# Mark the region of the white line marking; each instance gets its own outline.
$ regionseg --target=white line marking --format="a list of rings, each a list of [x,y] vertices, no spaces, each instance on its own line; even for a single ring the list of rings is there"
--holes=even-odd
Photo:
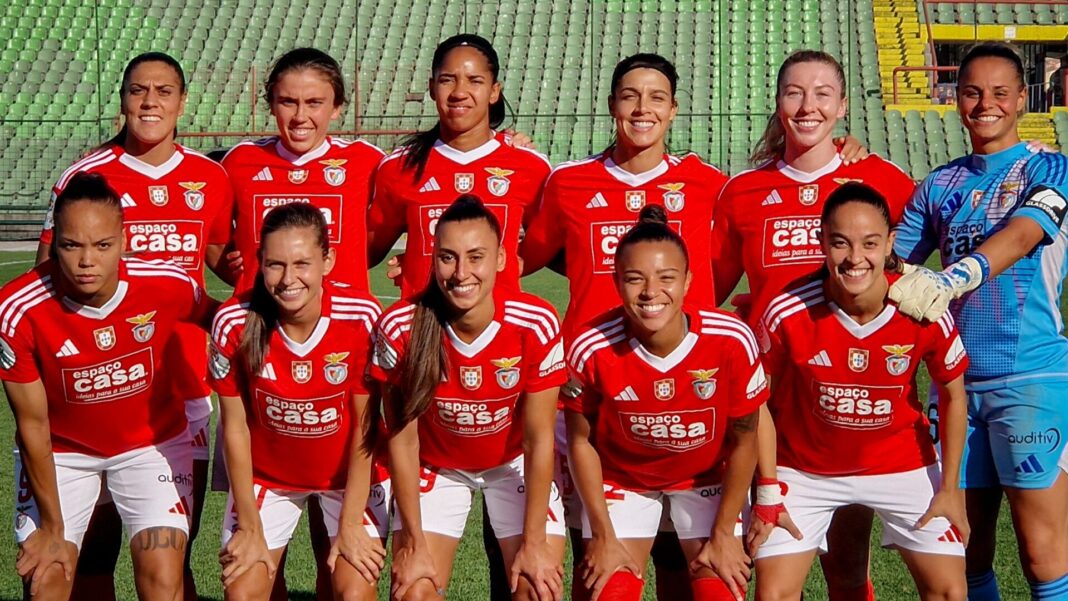
[[[27,259],[23,260],[9,261],[4,262],[0,262],[0,266],[5,266],[32,263],[34,259]]]

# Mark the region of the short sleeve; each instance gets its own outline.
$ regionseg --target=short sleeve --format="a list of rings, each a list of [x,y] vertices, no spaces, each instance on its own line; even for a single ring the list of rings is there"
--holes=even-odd
[[[968,366],[969,362],[962,340],[950,313],[946,313],[938,320],[925,326],[924,335],[929,340],[928,349],[924,356],[924,360],[928,368],[932,381],[944,385],[963,375]]]
[[[1028,187],[1023,192],[1023,201],[1018,209],[1014,212],[1013,217],[1027,217],[1036,222],[1043,230],[1045,234],[1043,244],[1049,244],[1056,238],[1064,222],[1068,207],[1068,187],[1065,182],[1068,171],[1068,159],[1059,153],[1040,152],[1034,155],[1027,163]]]
[[[177,296],[180,301],[179,321],[195,324],[206,324],[211,316],[213,311],[216,307],[216,302],[209,296],[204,288],[183,273],[188,286],[183,286]]]
[[[22,327],[8,331],[0,332],[0,380],[16,383],[30,383],[42,378],[35,356],[33,341],[29,331],[30,327],[25,320],[21,320]]]
[[[711,227],[711,237],[709,258],[713,272],[713,281],[716,291],[716,300],[726,300],[727,295],[734,289],[744,271],[742,252],[743,245],[735,227],[731,211],[733,203],[731,188],[728,184],[722,188],[714,206]]]
[[[234,360],[239,357],[237,350],[240,338],[240,332],[242,328],[236,325],[230,316],[221,311],[216,316],[213,323],[209,356],[209,379],[212,386],[219,395],[232,397],[240,396],[241,389],[237,373],[237,364]]]
[[[50,245],[53,239],[54,219],[54,209],[57,198],[60,192],[57,183],[52,189],[47,210],[39,239],[40,244],[45,245]]]
[[[375,381],[395,385],[399,384],[400,373],[406,350],[406,337],[400,332],[389,333],[382,326],[381,320],[372,336],[372,342],[373,348],[370,354],[370,363],[367,370],[368,375]]]
[[[548,264],[564,246],[564,229],[562,225],[562,218],[559,177],[554,174],[549,174],[532,217],[528,222],[520,252],[524,261],[532,265],[543,266]]]
[[[230,242],[233,226],[234,194],[233,188],[227,178],[224,185],[214,192],[220,196],[220,202],[209,228],[207,244],[224,245]]]
[[[757,323],[755,329],[755,335],[759,346],[763,364],[772,377],[779,377],[786,371],[787,351],[782,339],[781,322],[776,324],[776,318],[771,312],[772,307],[769,305],[769,309]]]
[[[404,161],[403,157],[392,158],[386,157],[379,165],[374,176],[373,193],[370,204],[368,216],[368,231],[404,231],[407,227],[407,219],[406,212],[398,199],[392,185],[392,181],[389,173],[392,169],[389,163],[393,161]],[[405,177],[406,172],[393,177]]]
[[[567,365],[571,375],[571,380],[562,387],[561,394],[562,403],[565,409],[589,415],[596,414],[599,409],[601,397],[596,379],[596,372],[595,365],[597,360],[596,353],[589,351],[588,346],[576,337],[577,344],[573,343],[567,354]]]
[[[768,400],[769,392],[768,380],[757,347],[757,341],[747,326],[741,324],[745,329],[745,339],[734,343],[739,348],[730,353],[729,372],[723,375],[729,378],[729,401],[728,416],[733,418],[747,415],[756,410]]]
[[[555,314],[546,309],[546,314],[551,318],[552,330],[547,332],[548,326],[543,330],[531,331],[526,340],[526,346],[532,350],[530,354],[533,360],[527,364],[526,369],[524,391],[532,393],[563,385],[568,381],[567,369],[564,360],[564,352],[563,341]],[[525,348],[524,354],[528,354]]]
[[[361,327],[356,327],[356,337],[350,356],[351,364],[349,372],[353,377],[348,378],[351,394],[369,395],[368,384],[364,376],[367,372],[371,352],[370,335]]]
[[[895,238],[894,249],[897,255],[907,262],[913,264],[923,264],[938,246],[938,234],[935,227],[934,216],[935,211],[929,206],[932,183],[938,172],[936,171],[927,178],[915,191],[907,204],[895,229]]]

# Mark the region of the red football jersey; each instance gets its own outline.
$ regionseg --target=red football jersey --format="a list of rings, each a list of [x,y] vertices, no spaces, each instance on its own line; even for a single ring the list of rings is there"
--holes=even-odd
[[[61,276],[53,262],[47,261],[0,289],[0,379],[25,384],[41,379],[45,387],[53,451],[109,457],[131,450],[164,442],[186,431],[187,425],[183,404],[172,401],[163,372],[171,368],[163,350],[177,323],[203,323],[214,306],[201,287],[176,264],[163,261],[148,262],[131,258],[120,262],[120,283],[115,295],[100,308],[83,306],[61,295],[54,285]]]
[[[263,366],[258,374],[250,374],[239,350],[251,294],[244,293],[227,301],[216,315],[212,329],[213,351],[211,369],[214,386],[221,396],[240,396],[244,402],[249,430],[254,480],[268,487],[295,490],[336,490],[345,488],[353,431],[361,426],[351,401],[352,394],[369,394],[363,381],[371,348],[370,337],[381,311],[378,302],[368,293],[324,287],[322,316],[308,340],[302,343],[294,342],[278,327],[271,335]]]
[[[887,199],[894,224],[898,221],[915,186],[910,177],[894,164],[874,155],[852,165],[844,165],[837,155],[827,166],[807,174],[778,161],[771,161],[753,170],[742,172],[728,181],[717,203],[712,238],[712,265],[720,298],[727,296],[745,273],[752,297],[747,319],[752,325],[758,321],[771,298],[790,288],[791,283],[810,274],[823,264],[824,258],[820,244],[820,216],[826,198],[842,184],[852,181],[865,183],[879,191]]]
[[[233,203],[232,191],[225,171],[218,163],[199,153],[176,144],[174,155],[160,166],[150,165],[128,154],[119,146],[113,146],[93,153],[68,168],[53,188],[53,201],[75,174],[85,172],[101,174],[121,198],[128,251],[140,258],[171,260],[181,266],[199,285],[204,286],[204,258],[207,245],[225,245],[230,239]],[[204,331],[197,327],[180,324],[166,351],[169,358],[166,376],[171,379],[174,398],[182,401],[210,396],[210,390],[206,382],[207,342]],[[52,219],[50,211],[41,236],[41,243],[48,244],[52,241]],[[201,409],[206,416],[212,408],[208,404]]]
[[[495,318],[471,344],[462,341],[447,327],[444,342],[448,358],[448,369],[427,411],[419,419],[420,462],[441,468],[483,470],[503,464],[522,454],[523,427],[521,395],[563,385],[567,380],[557,316],[551,305],[538,297],[507,289],[497,289],[494,294]],[[388,309],[381,318],[375,336],[376,344],[369,372],[376,380],[398,385],[410,338],[416,306],[406,301],[400,301]]]
[[[815,279],[775,298],[768,307],[758,331],[769,372],[781,381],[769,406],[775,417],[778,434],[778,464],[816,474],[839,476],[895,473],[920,468],[937,460],[916,388],[918,362],[923,359],[934,383],[945,384],[964,374],[968,362],[963,345],[949,312],[936,322],[918,322],[899,313],[891,303],[870,323],[859,325],[824,295],[823,282]]]
[[[767,400],[768,387],[755,338],[750,330],[739,318],[722,311],[687,311],[690,330],[680,345],[666,357],[656,357],[626,333],[622,308],[617,308],[598,318],[576,336],[567,353],[567,363],[581,384],[581,392],[576,399],[565,396],[565,408],[592,416],[594,421],[592,439],[600,457],[605,484],[640,491],[681,490],[719,482],[723,460],[722,451],[729,418],[748,415]]]
[[[292,154],[275,136],[239,144],[227,153],[222,162],[232,181],[235,199],[235,243],[243,258],[243,272],[235,290],[239,292],[251,289],[259,270],[257,254],[264,217],[273,208],[295,202],[309,203],[321,210],[327,222],[330,243],[336,252],[336,262],[330,279],[360,291],[369,291],[366,235],[367,229],[366,212],[372,188],[374,170],[384,154],[379,148],[361,140],[351,141],[329,137],[317,148],[299,156]]]
[[[373,231],[407,231],[407,241],[402,263],[401,292],[404,299],[419,293],[427,286],[431,272],[434,232],[438,218],[459,195],[469,193],[477,195],[499,220],[503,235],[503,245],[508,255],[504,272],[498,278],[498,283],[518,290],[520,273],[516,258],[521,228],[529,219],[529,212],[536,201],[551,167],[544,156],[532,150],[514,147],[504,134],[497,134],[493,139],[470,151],[460,151],[438,140],[431,152],[421,179],[413,180],[413,171],[404,168],[405,147],[397,150],[382,161],[376,176],[375,194],[369,213],[369,228]]]
[[[635,224],[639,210],[648,203],[660,204],[667,209],[669,224],[681,233],[687,246],[693,278],[687,297],[691,303],[712,305],[714,298],[709,253],[712,214],[714,202],[727,178],[714,167],[703,162],[694,154],[678,157],[667,155],[657,167],[645,173],[631,174],[616,165],[607,153],[559,165],[547,180],[540,207],[526,234],[524,245],[525,258],[537,264],[544,264],[564,248],[571,299],[565,317],[565,337],[569,339],[578,327],[620,302],[613,279],[615,252],[620,238]]]

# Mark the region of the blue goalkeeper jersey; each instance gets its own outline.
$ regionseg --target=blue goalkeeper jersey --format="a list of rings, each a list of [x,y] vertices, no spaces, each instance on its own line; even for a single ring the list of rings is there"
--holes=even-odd
[[[937,249],[944,267],[976,251],[984,240],[1004,227],[1012,218],[1032,218],[1045,231],[1045,238],[1035,249],[999,275],[950,305],[971,361],[966,377],[971,390],[993,389],[1024,380],[1033,382],[1068,379],[1068,340],[1062,335],[1063,325],[1060,308],[1061,287],[1066,274],[1066,248],[1065,215],[1068,208],[1068,158],[1058,153],[1032,152],[1022,143],[991,155],[971,155],[953,161],[931,173],[913,195],[896,230],[895,252],[908,263],[921,264]]]

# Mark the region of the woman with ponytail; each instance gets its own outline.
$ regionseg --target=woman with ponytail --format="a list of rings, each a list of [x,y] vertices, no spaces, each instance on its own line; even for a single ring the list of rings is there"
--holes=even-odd
[[[440,43],[434,52],[428,91],[437,108],[438,121],[431,129],[413,135],[406,144],[385,158],[378,169],[368,223],[369,261],[372,266],[383,260],[403,233],[408,232],[405,252],[400,259],[400,285],[403,299],[423,291],[432,270],[434,229],[441,214],[458,194],[475,194],[486,201],[485,206],[492,211],[501,225],[504,249],[514,258],[522,229],[530,221],[532,210],[551,167],[547,159],[537,152],[513,145],[511,136],[495,131],[504,123],[506,104],[502,88],[498,55],[488,40],[474,34],[458,34]],[[512,260],[503,270],[501,284],[519,290],[519,262]]]
[[[686,303],[692,280],[686,244],[669,223],[666,209],[653,205],[642,208],[638,223],[621,238],[615,255],[614,278],[621,305],[591,320],[570,343],[566,361],[577,380],[578,393],[565,400],[570,467],[583,507],[581,521],[585,543],[580,573],[594,600],[635,601],[641,598],[643,573],[665,510],[670,516],[689,567],[690,588],[696,601],[730,601],[745,598],[750,561],[743,549],[741,518],[756,464],[758,411],[767,398],[767,384],[758,354],[757,342],[748,327],[732,314],[713,309],[703,310]]]
[[[397,600],[443,599],[475,490],[482,490],[490,521],[499,542],[514,599],[562,600],[563,509],[552,479],[553,426],[559,388],[566,378],[559,324],[553,307],[543,300],[496,282],[510,260],[502,244],[502,228],[493,211],[472,195],[463,195],[439,215],[434,233],[432,279],[418,296],[397,303],[383,314],[375,334],[376,343],[370,373],[381,382],[397,514],[393,526],[392,597]]]
[[[372,328],[381,312],[373,296],[325,281],[336,263],[336,252],[329,244],[329,228],[320,210],[306,203],[294,203],[273,210],[264,218],[258,262],[260,271],[251,290],[231,298],[219,311],[213,324],[211,370],[222,410],[222,438],[231,490],[223,523],[222,576],[227,599],[268,599],[271,595],[277,567],[306,504],[312,496],[319,500],[331,546],[327,563],[334,592],[345,599],[374,600],[378,575],[384,564],[389,482],[373,464],[366,441],[375,422],[363,376],[370,353]]]

